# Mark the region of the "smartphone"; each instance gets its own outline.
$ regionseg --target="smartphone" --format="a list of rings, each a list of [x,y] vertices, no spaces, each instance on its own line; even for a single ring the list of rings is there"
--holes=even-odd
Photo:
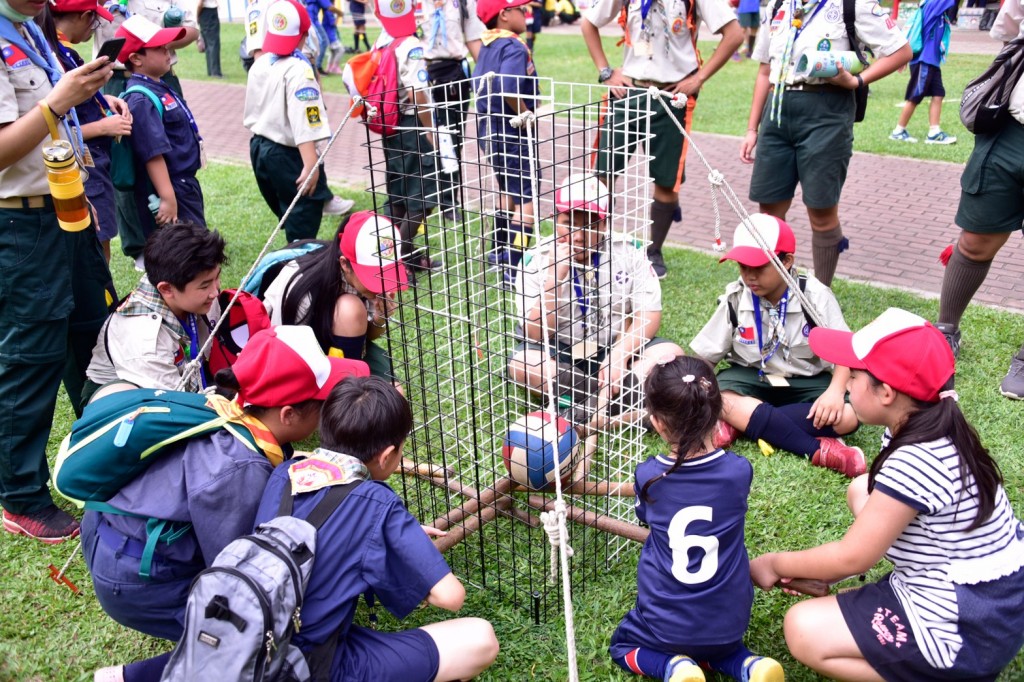
[[[111,63],[117,61],[118,55],[126,42],[126,38],[122,37],[116,37],[108,40],[102,44],[97,54],[97,58],[105,56],[108,57]]]

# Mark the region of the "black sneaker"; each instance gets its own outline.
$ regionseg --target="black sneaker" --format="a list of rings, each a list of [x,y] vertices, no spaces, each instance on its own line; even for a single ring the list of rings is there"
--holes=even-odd
[[[22,515],[3,510],[2,515],[3,528],[9,532],[27,536],[48,544],[58,544],[68,539],[79,535],[80,530],[78,520],[52,504],[42,510]]]
[[[1008,372],[1000,384],[1000,393],[1005,397],[1016,400],[1024,400],[1024,360],[1018,355],[1013,358]]]
[[[935,327],[943,334],[953,353],[955,359],[958,359],[961,343],[961,332],[958,327],[948,323],[935,323]]]
[[[661,251],[648,251],[648,258],[651,263],[654,272],[659,280],[664,279],[667,275],[667,269]]]

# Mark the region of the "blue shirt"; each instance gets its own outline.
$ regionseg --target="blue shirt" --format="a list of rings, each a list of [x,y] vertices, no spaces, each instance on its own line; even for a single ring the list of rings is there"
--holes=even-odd
[[[738,13],[760,13],[761,9],[760,0],[740,0],[738,8]]]
[[[719,449],[706,455],[686,461],[676,471],[652,484],[648,490],[649,502],[640,501],[639,494],[646,482],[658,478],[672,465],[672,460],[661,456],[648,458],[636,470],[637,518],[649,524],[651,532],[642,550],[637,570],[638,595],[635,608],[649,628],[653,645],[664,644],[665,650],[684,645],[727,644],[741,640],[749,624],[753,594],[744,535],[747,500],[753,475],[750,463],[740,455]]]
[[[539,90],[534,63],[529,50],[517,38],[503,37],[481,46],[473,76],[474,90],[477,94],[476,103],[477,113],[488,114],[495,132],[503,130],[510,134],[514,130],[507,121],[515,114],[504,101],[504,97],[520,95],[524,97],[524,105],[531,111],[535,110]],[[496,74],[488,86],[483,77],[490,72]]]
[[[434,585],[451,572],[446,561],[395,492],[385,482],[365,481],[353,490],[318,532],[316,557],[302,605],[302,627],[292,640],[302,649],[307,651],[337,632],[342,640],[350,629],[359,597],[369,590],[396,618],[404,618],[424,600]],[[256,516],[257,525],[276,517],[290,467],[287,463],[276,469],[269,480]],[[325,490],[295,496],[293,514],[304,519],[325,494]]]
[[[922,12],[922,23],[921,30],[922,48],[921,52],[915,55],[912,61],[915,63],[919,62],[933,66],[942,66],[942,53],[941,49],[946,28],[949,23],[948,14],[952,11],[956,4],[955,0],[929,0],[923,3],[918,11]]]
[[[145,177],[145,163],[159,155],[163,155],[170,177],[194,176],[200,167],[200,151],[199,138],[190,121],[190,113],[181,97],[175,93],[163,82],[133,74],[127,81],[126,88],[138,85],[147,88],[159,98],[164,108],[163,117],[147,96],[137,92],[128,94],[125,98],[133,118],[131,140],[136,166],[136,177]]]

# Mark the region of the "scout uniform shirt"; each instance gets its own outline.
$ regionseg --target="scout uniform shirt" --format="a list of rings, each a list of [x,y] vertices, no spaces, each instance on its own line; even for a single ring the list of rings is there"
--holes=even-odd
[[[164,14],[172,7],[176,7],[184,14],[179,27],[199,29],[194,10],[195,2],[179,2],[179,0],[127,0],[126,4],[119,5],[127,12],[127,16],[118,11],[113,11],[114,20],[109,22],[102,20],[94,31],[92,42],[94,60],[103,43],[114,37],[115,32],[128,16],[139,14],[163,28]],[[175,49],[169,49],[172,69],[178,62]],[[115,60],[115,70],[123,70],[123,65]]]
[[[476,15],[476,0],[436,0],[432,3],[428,1],[424,5],[423,16],[420,25],[423,37],[424,57],[428,60],[450,59],[459,60],[465,59],[469,52],[466,43],[470,41],[480,40],[486,28]]]
[[[294,148],[303,143],[319,141],[330,137],[330,129],[320,89],[310,63],[300,57],[286,57],[265,53],[255,61],[248,75],[243,125],[255,135],[259,135],[281,145]]]
[[[484,33],[473,80],[477,113],[490,115],[480,117],[478,123],[481,138],[500,133],[506,137],[516,139],[520,137],[522,129],[511,128],[510,120],[514,114],[505,101],[505,97],[521,96],[527,110],[535,111],[539,88],[532,55],[522,38],[511,32],[503,29],[492,29]],[[493,71],[493,79],[488,82],[485,76]]]
[[[424,58],[424,47],[418,38],[412,36],[406,38],[395,50],[395,56],[398,68],[398,74],[399,82],[402,87],[398,92],[400,107],[400,114],[404,116],[416,113],[417,109],[410,88],[423,90],[428,87],[428,75]],[[376,44],[381,45],[380,40]],[[392,42],[388,40],[385,44]]]
[[[687,25],[688,0],[629,0],[626,21],[627,36],[622,71],[625,76],[636,80],[664,83],[678,82],[698,69],[699,65],[691,30]],[[736,20],[735,12],[725,0],[691,0],[696,2],[696,19],[693,31],[702,19],[708,29],[717,34],[726,23]],[[582,15],[598,29],[619,18],[622,10],[623,0],[598,0]]]
[[[712,317],[689,345],[694,354],[715,365],[723,359],[738,366],[760,368],[762,356],[760,344],[771,343],[772,334],[770,313],[773,306],[763,298],[759,299],[761,311],[761,334],[763,341],[759,342],[752,293],[740,279],[727,285],[724,296],[719,298],[719,305]],[[810,327],[799,299],[795,295],[787,294],[785,318],[779,345],[765,364],[764,373],[785,376],[814,376],[831,369],[833,365],[814,355],[808,341]],[[849,331],[833,292],[812,276],[808,276],[804,293],[821,318],[821,327]],[[729,308],[730,304],[735,312],[737,323],[735,328],[730,319]]]
[[[810,7],[804,4],[803,25],[792,49],[792,58],[788,68],[787,84],[796,83],[794,74],[799,57],[807,51],[851,51],[843,16],[843,0],[820,0]],[[770,66],[769,81],[778,85],[783,66],[781,62],[792,27],[791,22],[795,7],[801,4],[800,0],[782,0],[774,16],[770,16],[779,0],[769,0],[751,58]],[[874,55],[887,56],[894,53],[908,43],[906,37],[889,17],[889,11],[881,7],[876,0],[853,0],[855,4],[855,30],[857,38],[870,47]],[[828,83],[824,78],[805,78],[800,81],[812,84]]]
[[[555,295],[557,320],[555,334],[558,342],[570,346],[585,340],[592,341],[599,347],[609,347],[613,345],[629,320],[639,312],[662,310],[660,284],[647,259],[646,252],[629,239],[614,235],[598,252],[588,255],[588,262],[593,257],[597,262],[575,263],[565,281],[560,284]],[[517,278],[517,290],[514,296],[520,318],[525,319],[527,312],[542,302],[541,296],[550,272],[553,246],[543,246],[526,253],[521,266],[522,271]],[[552,296],[549,292],[544,303],[549,306]]]

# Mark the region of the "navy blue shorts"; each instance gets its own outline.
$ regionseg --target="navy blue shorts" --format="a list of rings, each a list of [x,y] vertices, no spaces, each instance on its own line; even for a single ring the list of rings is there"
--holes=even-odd
[[[910,79],[908,83],[905,96],[905,100],[918,104],[926,97],[946,97],[940,68],[934,66],[918,62],[910,65]]]
[[[349,11],[352,17],[353,22],[355,27],[365,27],[366,23],[366,18],[365,13],[367,5],[356,0],[350,0],[349,5]]]
[[[396,632],[381,632],[353,625],[337,650],[332,668],[331,682],[428,682],[435,679],[439,668],[439,652],[431,636],[423,629],[412,629]]]
[[[117,226],[114,189],[110,176],[110,155],[101,145],[88,145],[96,167],[88,169],[89,176],[85,183],[85,187],[88,199],[95,209],[99,222],[97,234],[100,241],[108,241],[117,235]]]
[[[632,609],[625,615],[613,634],[609,648],[609,654],[617,663],[636,647],[643,647],[669,655],[686,655],[698,661],[712,661],[722,659],[736,651],[743,643],[741,639],[721,644],[684,644],[668,645],[653,634],[643,617],[636,609]],[[689,633],[698,634],[703,638],[707,638],[709,629],[705,627],[703,630],[691,629]],[[681,627],[678,636],[686,637],[686,629]],[[723,638],[729,639],[731,635],[725,634]]]
[[[1024,616],[1020,607],[1020,595],[1024,590],[1024,568],[1013,574],[996,581],[974,585],[958,585],[956,589],[959,617],[956,628],[963,642],[951,669],[938,669],[930,665],[919,648],[916,637],[901,603],[890,586],[890,576],[855,590],[839,593],[837,597],[842,615],[866,661],[888,682],[915,682],[926,679],[933,680],[993,681],[1024,645]]]
[[[531,181],[529,158],[529,147],[518,134],[498,133],[486,141],[487,157],[495,172],[499,188],[502,192],[511,198],[516,207],[533,201],[533,185]],[[535,148],[534,155],[534,176],[540,182],[540,170],[537,163],[537,152]]]

